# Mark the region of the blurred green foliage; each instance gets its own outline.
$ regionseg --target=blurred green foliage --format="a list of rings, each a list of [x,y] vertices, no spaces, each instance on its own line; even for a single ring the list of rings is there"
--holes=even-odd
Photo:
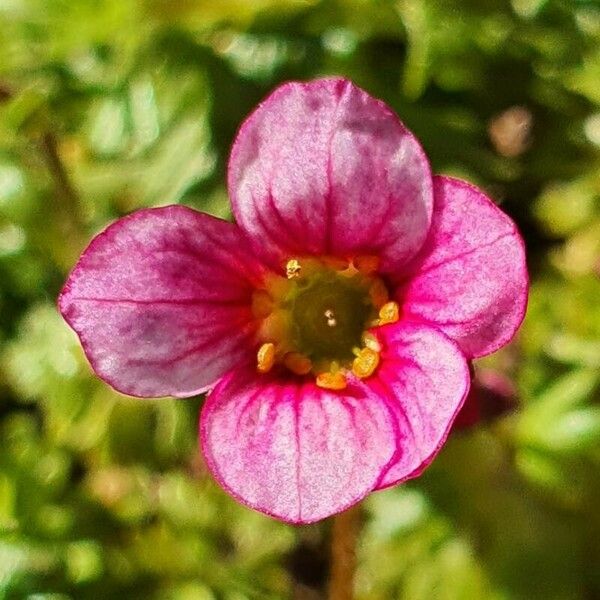
[[[422,141],[436,171],[463,176],[486,188],[517,221],[528,243],[532,289],[528,314],[518,340],[484,363],[512,377],[519,390],[519,410],[494,422],[455,435],[421,479],[371,496],[365,503],[356,588],[360,600],[600,599],[600,4],[587,0],[0,0],[0,594],[0,598],[40,600],[150,598],[176,600],[320,598],[326,576],[328,523],[296,529],[240,507],[214,485],[197,453],[196,424],[201,399],[137,401],[119,396],[93,377],[75,338],[56,312],[55,299],[67,272],[91,236],[115,218],[140,207],[179,202],[222,216],[230,214],[224,184],[228,151],[237,127],[254,105],[282,80],[341,73],[389,103]]]

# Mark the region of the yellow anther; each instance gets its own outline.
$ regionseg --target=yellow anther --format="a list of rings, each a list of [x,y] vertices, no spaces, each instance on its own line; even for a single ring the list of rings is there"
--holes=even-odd
[[[380,259],[376,256],[366,255],[354,258],[353,263],[357,270],[362,273],[366,275],[375,273],[379,269]]]
[[[379,313],[379,325],[383,325],[397,322],[399,319],[399,306],[397,302],[391,301],[386,303],[380,308]]]
[[[257,368],[258,372],[263,373],[269,372],[272,368],[275,362],[275,345],[269,342],[261,345],[257,353]]]
[[[337,371],[335,372],[329,372],[319,373],[316,377],[316,382],[317,386],[325,389],[336,390],[342,390],[346,388],[347,383],[346,378],[342,371]]]
[[[273,299],[267,291],[259,289],[252,294],[252,312],[254,316],[261,319],[266,317],[272,312],[274,305]]]
[[[284,360],[284,364],[289,370],[298,375],[303,375],[307,374],[311,371],[312,367],[312,363],[310,359],[304,355],[300,353],[296,352],[292,352],[285,355]]]
[[[286,264],[286,275],[289,280],[300,275],[301,268],[300,262],[296,259],[290,259]]]
[[[380,357],[379,353],[367,347],[360,350],[359,354],[354,360],[352,366],[352,372],[359,378],[363,379],[372,375],[378,367],[380,361]]]
[[[363,344],[368,348],[376,352],[381,352],[381,346],[376,336],[369,332],[364,332],[362,338]]]
[[[373,280],[370,286],[369,291],[369,296],[371,301],[374,306],[378,309],[384,306],[389,300],[389,294],[386,286],[382,280],[377,278]]]

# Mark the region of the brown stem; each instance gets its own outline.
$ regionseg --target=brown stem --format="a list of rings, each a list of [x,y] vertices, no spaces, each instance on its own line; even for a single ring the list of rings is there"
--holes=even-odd
[[[360,505],[355,505],[346,511],[335,516],[333,520],[331,548],[331,567],[328,596],[329,600],[352,600],[354,596],[353,592],[354,586],[354,576],[356,564],[356,545],[360,527]]]

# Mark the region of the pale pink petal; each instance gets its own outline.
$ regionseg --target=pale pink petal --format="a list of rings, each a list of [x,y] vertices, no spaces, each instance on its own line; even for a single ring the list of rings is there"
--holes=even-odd
[[[477,188],[465,182],[447,177],[434,177],[435,207],[431,230],[413,275],[398,291],[397,297],[402,302],[404,315],[420,318],[432,323],[456,341],[469,358],[489,354],[505,344],[512,338],[523,319],[527,302],[528,280],[523,241],[512,220]]]
[[[383,270],[392,272],[402,265],[420,249],[428,232],[433,201],[430,168],[419,143],[386,105],[345,79],[322,79],[307,83],[288,83],[277,89],[251,115],[241,127],[231,153],[228,180],[233,209],[237,221],[251,236],[257,246],[275,265],[294,255],[311,254],[379,254],[383,259]]]
[[[382,471],[395,452],[396,424],[387,406],[362,383],[354,383],[341,393],[320,389],[311,381],[279,380],[251,372],[236,371],[222,380],[209,396],[203,409],[200,422],[201,442],[208,466],[221,485],[241,502],[253,508],[288,522],[309,523],[338,512],[357,502],[372,490]]]
[[[378,488],[386,487],[420,474],[436,455],[445,440],[469,390],[470,374],[467,362],[456,344],[439,331],[426,325],[403,321],[380,328],[375,331],[382,345],[381,365],[375,375],[366,381],[370,388],[386,402],[397,418],[397,452],[394,460],[379,482]]]
[[[249,360],[252,349],[249,339],[253,332],[249,306],[252,286],[261,276],[260,267],[249,251],[238,227],[180,205],[139,211],[114,223],[92,241],[73,270],[59,298],[59,307],[64,317],[79,336],[87,356],[97,374],[116,389],[126,394],[143,397],[171,395],[188,396],[203,390],[232,367]]]

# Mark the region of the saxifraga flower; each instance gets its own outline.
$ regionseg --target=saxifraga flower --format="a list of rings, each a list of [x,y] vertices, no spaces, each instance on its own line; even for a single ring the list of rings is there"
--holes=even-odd
[[[493,352],[511,339],[525,314],[528,284],[523,243],[514,223],[477,188],[457,179],[432,175],[422,147],[388,107],[345,79],[330,78],[304,83],[288,83],[275,90],[245,121],[236,138],[229,161],[228,184],[236,225],[178,205],[142,210],[116,221],[90,243],[71,274],[59,298],[60,311],[78,335],[94,371],[119,392],[140,397],[172,396],[185,397],[209,391],[200,419],[200,440],[206,463],[220,484],[233,496],[250,507],[291,523],[309,523],[343,510],[374,491],[419,475],[440,449],[470,387],[468,360]]]

